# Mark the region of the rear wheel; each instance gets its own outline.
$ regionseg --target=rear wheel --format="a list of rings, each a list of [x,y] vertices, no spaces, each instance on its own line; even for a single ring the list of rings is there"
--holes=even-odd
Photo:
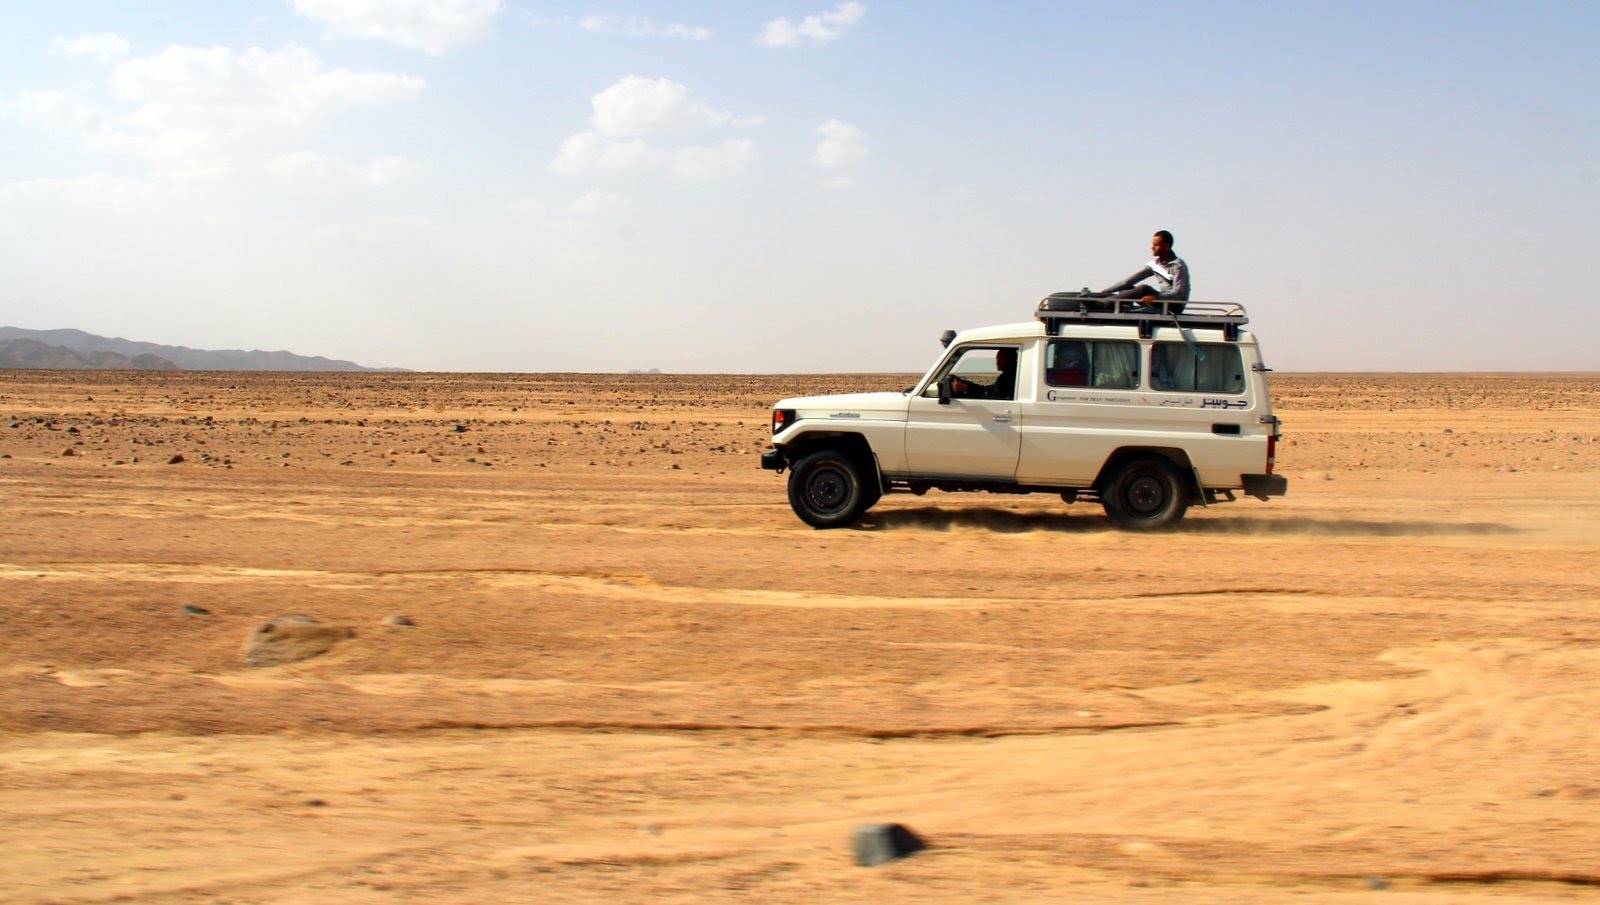
[[[816,528],[836,528],[851,525],[876,499],[863,480],[860,468],[850,457],[837,450],[825,449],[803,456],[792,468],[788,483],[788,494],[792,509],[802,520]]]
[[[1126,530],[1155,530],[1175,524],[1183,517],[1188,505],[1187,490],[1177,468],[1167,459],[1154,456],[1141,456],[1119,466],[1105,481],[1100,494],[1106,513],[1117,526]]]

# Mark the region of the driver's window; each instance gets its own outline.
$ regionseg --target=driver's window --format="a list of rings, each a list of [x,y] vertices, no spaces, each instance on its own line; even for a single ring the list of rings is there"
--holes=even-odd
[[[1015,393],[1015,373],[1018,349],[1011,347],[1001,348],[989,347],[970,347],[960,350],[952,361],[924,391],[923,396],[935,397],[939,394],[938,383],[947,377],[951,378],[954,397],[963,398],[1012,399]]]

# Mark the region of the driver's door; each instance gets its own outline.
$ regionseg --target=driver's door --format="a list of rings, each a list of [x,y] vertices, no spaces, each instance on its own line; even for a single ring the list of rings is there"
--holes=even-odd
[[[1021,446],[1020,419],[1014,385],[1008,395],[1013,398],[986,398],[983,394],[991,392],[999,372],[996,358],[1001,349],[1015,346],[974,346],[959,350],[938,380],[931,382],[925,392],[909,401],[905,443],[908,470],[916,475],[1005,479],[1015,476]],[[953,394],[946,404],[939,401],[939,383],[952,378],[969,388],[967,395]],[[1014,382],[1019,386],[1026,382],[1020,377]]]

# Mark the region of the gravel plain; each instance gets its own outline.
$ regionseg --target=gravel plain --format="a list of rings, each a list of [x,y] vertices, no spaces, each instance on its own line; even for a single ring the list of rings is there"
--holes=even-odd
[[[782,479],[758,468],[771,401],[786,395],[903,388],[911,375],[264,374],[0,371],[0,902],[705,902],[1150,902],[1541,901],[1593,898],[1600,874],[1600,375],[1273,374],[1289,496],[1194,509],[1178,530],[1144,537],[1111,530],[1099,507],[1040,496],[889,495],[855,529],[814,532],[788,511]],[[906,860],[864,869],[851,859],[854,826],[903,822],[930,846]],[[321,652],[286,665],[248,666],[246,644],[271,623]]]

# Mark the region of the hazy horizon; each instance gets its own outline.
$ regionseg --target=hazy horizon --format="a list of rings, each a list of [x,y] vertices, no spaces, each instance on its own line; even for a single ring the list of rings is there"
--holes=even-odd
[[[68,329],[195,349],[269,349],[435,373],[916,373],[932,362],[940,330],[1026,320],[1043,294],[1110,284],[1143,266],[1152,230],[1169,228],[1195,275],[1195,298],[1244,302],[1271,366],[1284,373],[1585,373],[1600,370],[1588,238],[1600,218],[1600,122],[1591,100],[1600,7],[1579,2],[1351,4],[755,2],[731,5],[540,3],[517,0],[163,0],[135,6],[69,0],[14,9],[0,38],[0,141],[0,322],[34,330]]]

